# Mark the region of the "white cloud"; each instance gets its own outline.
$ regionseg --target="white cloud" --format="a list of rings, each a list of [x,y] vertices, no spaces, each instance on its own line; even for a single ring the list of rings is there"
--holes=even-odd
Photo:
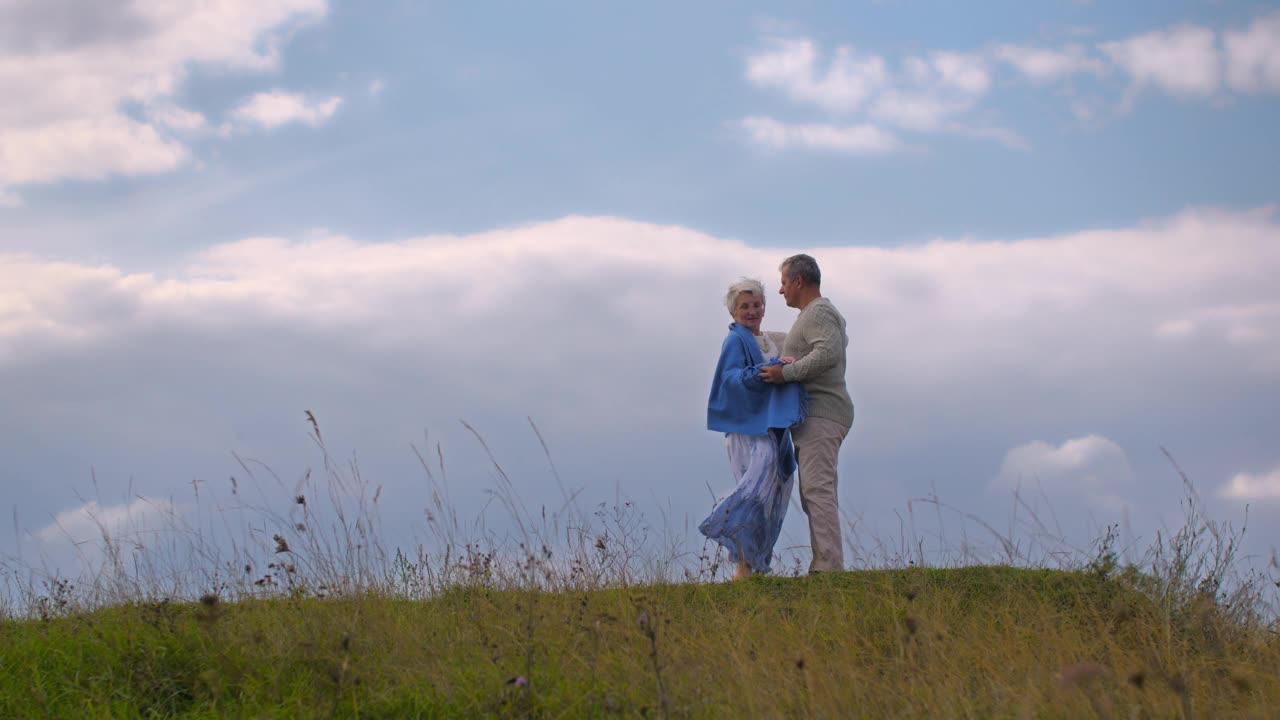
[[[232,118],[239,122],[254,125],[267,129],[273,129],[283,125],[296,122],[315,127],[322,124],[332,117],[342,103],[342,97],[313,98],[297,93],[291,93],[279,90],[258,93],[247,99],[232,112]]]
[[[1177,339],[1189,337],[1195,332],[1196,326],[1195,322],[1189,319],[1183,318],[1184,319],[1170,320],[1162,322],[1155,328],[1155,334],[1161,338]]]
[[[1200,333],[1206,333],[1223,338],[1235,345],[1248,345],[1268,342],[1280,334],[1280,304],[1272,302],[1249,304],[1223,304],[1197,308],[1185,316],[1160,322],[1155,329],[1156,336],[1168,339],[1183,339],[1193,337]]]
[[[173,274],[127,273],[116,268],[9,256],[0,265],[0,366],[17,367],[45,350],[76,353],[160,328],[237,336],[227,346],[242,346],[238,334],[278,325],[293,332],[340,333],[357,327],[363,341],[404,347],[415,358],[420,342],[500,347],[535,337],[540,348],[595,348],[594,338],[625,327],[628,343],[669,345],[671,331],[715,343],[724,318],[700,297],[741,273],[770,277],[787,249],[754,248],[689,230],[607,218],[570,217],[555,222],[458,237],[446,235],[372,244],[336,236],[303,242],[261,237],[212,247]],[[1165,371],[1179,376],[1172,388],[1197,387],[1187,377],[1280,378],[1280,301],[1273,284],[1280,271],[1280,228],[1269,209],[1250,213],[1193,211],[1131,229],[1094,231],[1013,242],[941,241],[899,248],[833,247],[819,251],[829,292],[857,329],[859,356],[855,363],[860,393],[896,392],[923,397],[996,382],[999,397],[1010,397],[1010,373],[1075,403],[1077,387],[1087,386],[1107,400],[1160,385],[1153,376]],[[1172,347],[1151,329],[1187,317],[1198,323],[1196,344]],[[1246,345],[1234,341],[1244,327],[1259,333]],[[770,305],[770,317],[782,324],[790,311]],[[413,319],[432,308],[430,324]],[[580,382],[590,383],[605,377],[586,373]],[[1158,373],[1149,366],[1155,356],[1163,358]],[[1144,382],[1134,385],[1127,374],[1138,373]],[[501,326],[508,334],[477,331]]]
[[[377,97],[385,90],[385,81],[380,78],[372,80],[369,84],[367,91],[370,96]]]
[[[1085,73],[1100,75],[1105,72],[1106,66],[1101,60],[1089,56],[1086,47],[1076,44],[1070,44],[1060,49],[1045,48],[1012,44],[1004,44],[993,49],[993,57],[1012,66],[1035,83],[1047,83],[1060,80],[1073,75]]]
[[[159,0],[142,0],[124,5],[108,6],[86,1],[73,8],[20,1],[0,7],[0,25],[15,33],[10,42],[0,42],[0,138],[0,188],[24,184],[166,172],[186,162],[191,152],[166,131],[191,131],[201,124],[193,112],[171,106],[192,66],[205,65],[247,72],[263,72],[279,67],[280,49],[292,27],[324,17],[327,11],[327,0],[226,0],[218,3],[176,4]],[[142,118],[133,117],[127,109],[140,107]]]
[[[973,103],[966,99],[947,99],[931,92],[900,92],[894,91],[885,93],[878,98],[871,114],[878,119],[910,130],[923,131],[936,131],[943,127],[949,118],[966,111]]]
[[[208,122],[204,114],[172,105],[159,105],[150,109],[148,116],[156,124],[173,130],[189,132],[199,132],[208,129]]]
[[[996,85],[997,70],[1006,66],[1036,86],[1060,85],[1074,76],[1088,75],[1102,81],[1118,72],[1128,81],[1129,89],[1119,104],[1097,95],[1081,97],[1066,91],[1069,112],[1082,124],[1095,124],[1113,109],[1128,111],[1141,89],[1155,89],[1183,99],[1213,99],[1226,88],[1242,93],[1280,93],[1280,11],[1257,18],[1244,30],[1222,30],[1189,24],[1150,31],[1090,47],[1073,41],[1055,48],[1005,42],[974,51],[930,51],[897,60],[876,54],[857,54],[850,46],[839,46],[824,68],[816,42],[805,37],[766,40],[768,48],[746,58],[746,77],[757,87],[778,90],[790,99],[837,116],[863,115],[879,124],[917,133],[943,133],[994,139],[1012,149],[1027,149],[1030,143],[1015,130],[1001,126],[993,110],[981,106]],[[819,147],[808,142],[775,142],[776,146]],[[764,137],[782,137],[771,128]],[[806,127],[834,127],[815,123]],[[840,149],[833,142],[825,147]]]
[[[58,513],[52,521],[35,534],[42,543],[50,544],[64,542],[77,545],[84,544],[93,544],[105,536],[118,540],[131,533],[172,527],[176,508],[171,501],[158,498],[138,497],[129,503],[103,506],[93,499],[76,508]]]
[[[936,76],[936,85],[945,90],[953,91],[965,96],[981,96],[990,89],[991,81],[986,61],[980,55],[972,53],[942,52],[931,53],[930,65]]]
[[[754,143],[772,149],[800,148],[832,151],[863,155],[886,154],[902,148],[896,137],[873,125],[837,126],[826,124],[791,125],[766,117],[749,117],[741,120],[741,125],[749,134]]]
[[[1015,131],[1007,128],[995,126],[991,127],[971,126],[955,123],[951,123],[945,129],[949,132],[960,135],[995,140],[1010,149],[1023,151],[1029,150],[1031,146],[1028,140]]]
[[[1037,485],[1046,490],[1059,493],[1082,494],[1092,503],[1107,510],[1122,510],[1127,503],[1121,493],[1132,489],[1135,479],[1127,456],[1123,449],[1113,441],[1096,434],[1066,441],[1057,448],[1040,440],[1011,449],[1007,452],[993,487],[1005,490],[1021,488],[1028,489]]]
[[[1276,467],[1271,472],[1263,474],[1239,473],[1232,477],[1230,481],[1219,489],[1219,496],[1235,499],[1249,501],[1280,500],[1280,467]]]
[[[337,236],[300,243],[277,238],[256,238],[215,246],[195,257],[179,274],[163,276],[10,254],[0,266],[0,349],[19,351],[25,335],[76,338],[110,336],[115,323],[169,316],[221,323],[223,304],[299,320],[315,317],[356,319],[399,310],[382,303],[397,292],[434,293],[467,285],[458,279],[477,272],[491,279],[456,298],[465,310],[470,299],[487,308],[552,268],[568,282],[594,272],[628,271],[628,277],[643,277],[642,269],[665,276],[688,264],[715,278],[726,263],[744,268],[775,266],[774,256],[786,250],[752,248],[685,229],[606,218],[571,217],[556,222],[460,237],[442,236],[369,244]],[[1094,231],[1014,242],[939,241],[894,249],[851,247],[826,249],[822,254],[831,277],[858,277],[857,283],[831,285],[858,313],[884,313],[871,327],[890,348],[899,330],[922,331],[918,337],[947,338],[947,347],[954,350],[989,348],[996,336],[967,338],[977,324],[983,333],[1007,333],[1030,353],[1041,339],[1069,330],[1017,325],[1059,315],[1083,328],[1101,318],[1124,324],[1125,337],[1152,338],[1151,330],[1170,320],[1192,319],[1207,342],[1228,339],[1234,328],[1260,329],[1268,347],[1280,347],[1280,301],[1271,282],[1280,272],[1280,230],[1268,208],[1253,212],[1192,211],[1130,229]],[[1115,296],[1142,298],[1130,316],[1109,308]],[[677,308],[688,299],[681,295],[668,300]],[[1057,351],[1047,348],[1035,357],[1053,358]],[[930,356],[904,349],[905,359]]]
[[[814,104],[830,111],[843,113],[853,111],[870,95],[887,81],[884,60],[877,55],[858,55],[853,48],[845,46],[837,48],[825,72],[819,69],[818,53],[815,44],[807,38],[791,38],[770,40],[770,49],[747,58],[746,77],[754,84],[761,87],[781,90],[794,100]]]
[[[147,497],[187,496],[186,480],[239,474],[227,451],[269,462],[290,486],[315,459],[302,434],[300,410],[314,409],[339,449],[357,449],[367,476],[387,485],[383,500],[413,508],[422,491],[407,444],[441,432],[454,490],[484,488],[490,467],[465,455],[468,439],[446,435],[461,417],[482,428],[507,468],[517,468],[529,508],[556,499],[540,450],[523,418],[536,418],[569,485],[595,483],[588,498],[623,490],[671,500],[673,520],[705,511],[700,480],[723,473],[723,450],[703,427],[708,374],[728,322],[719,291],[740,275],[760,275],[770,286],[766,328],[785,329],[796,315],[775,295],[777,262],[795,247],[757,247],[684,228],[602,217],[571,217],[480,233],[371,241],[343,237],[251,238],[216,246],[175,265],[149,271],[10,255],[0,258],[0,452],[9,478],[41,477],[55,497],[92,461],[106,493],[131,476]],[[1253,424],[1280,403],[1280,322],[1280,222],[1265,209],[1249,213],[1195,210],[1131,227],[1000,242],[954,239],[897,247],[852,246],[812,248],[824,271],[824,290],[849,321],[849,381],[859,414],[844,462],[856,464],[847,493],[878,493],[897,503],[908,491],[894,479],[899,468],[938,480],[940,497],[992,505],[982,492],[1003,451],[1033,437],[1055,443],[1011,455],[1005,479],[1034,472],[1049,490],[1055,477],[1124,478],[1117,451],[1078,430],[1106,426],[1106,438],[1144,437],[1157,422],[1169,447],[1224,438],[1274,459]],[[1110,508],[1115,497],[1162,496],[1164,476],[1091,489],[1092,501]],[[1160,338],[1152,328],[1186,317],[1197,323],[1193,343]],[[1234,327],[1253,327],[1263,335],[1246,344],[1232,341]],[[956,447],[984,448],[978,461],[947,453]],[[76,448],[74,466],[58,475],[68,448]],[[28,482],[12,500],[29,508]],[[1231,462],[1259,462],[1238,451]]]
[[[975,127],[961,120],[993,86],[988,61],[980,53],[932,52],[923,57],[906,57],[899,73],[890,73],[883,58],[877,55],[857,55],[850,47],[839,47],[828,68],[820,71],[816,44],[808,38],[771,39],[769,49],[747,58],[747,78],[756,86],[778,90],[794,101],[807,104],[838,116],[864,112],[879,123],[917,132],[947,132],[979,137],[990,137],[1024,147],[1026,143],[1005,128]],[[821,123],[787,124],[755,117],[743,121],[755,142],[777,148],[792,147],[859,153],[892,151],[902,146],[895,136],[873,124]]]
[[[189,540],[181,513],[186,510],[168,499],[138,495],[128,502],[104,505],[95,500],[87,501],[77,507],[57,513],[51,521],[31,536],[38,544],[39,563],[46,568],[73,577],[102,579],[122,573],[136,572]],[[193,558],[186,558],[163,572],[169,579],[192,567]],[[156,555],[143,559],[141,554],[147,550]]]
[[[905,76],[894,87],[883,92],[873,101],[869,114],[878,120],[901,128],[919,132],[941,132],[994,139],[1009,147],[1024,149],[1028,144],[1016,133],[1005,128],[975,125],[963,119],[991,89],[992,81],[987,61],[977,54],[934,52],[926,58],[910,57],[904,62]]]
[[[171,170],[186,161],[190,153],[181,143],[163,136],[153,125],[136,121],[117,114],[109,114],[97,119],[77,119],[30,128],[12,128],[0,132],[0,179],[9,184],[43,183],[61,179],[99,180],[112,174],[135,175],[157,173]]]
[[[1216,93],[1221,86],[1222,72],[1222,59],[1216,44],[1216,33],[1211,29],[1189,25],[1145,33],[1120,41],[1101,43],[1098,48],[1129,75],[1137,86],[1153,86],[1179,97],[1208,97]]]
[[[876,118],[904,128],[920,131],[936,131],[944,128],[950,120],[967,112],[991,88],[991,80],[986,61],[976,54],[936,52],[926,58],[910,57],[904,63],[905,75],[876,98],[869,112]]]
[[[1280,12],[1275,12],[1255,20],[1245,31],[1225,31],[1223,39],[1227,68],[1227,82],[1234,90],[1244,93],[1280,92]]]

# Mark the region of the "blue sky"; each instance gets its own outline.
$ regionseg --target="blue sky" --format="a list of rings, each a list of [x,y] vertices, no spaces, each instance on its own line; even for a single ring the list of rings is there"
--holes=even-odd
[[[1024,138],[1029,149],[1014,152],[995,141],[939,133],[900,133],[917,151],[856,158],[821,152],[774,153],[744,144],[739,120],[762,115],[794,123],[839,123],[860,119],[857,113],[832,113],[745,80],[744,65],[777,38],[808,38],[818,52],[817,73],[839,46],[883,58],[890,73],[906,58],[933,52],[982,53],[1005,44],[1054,49],[1075,43],[1101,62],[1097,44],[1192,24],[1219,31],[1246,28],[1269,8],[1261,3],[1000,3],[976,14],[953,3],[885,3],[800,7],[787,18],[741,4],[593,9],[572,3],[504,4],[379,4],[376,10],[338,4],[293,30],[269,73],[235,72],[222,65],[193,63],[171,100],[216,120],[250,93],[277,88],[344,100],[320,133],[285,130],[226,142],[220,138],[193,141],[193,159],[170,172],[69,187],[56,183],[24,190],[28,207],[3,221],[17,231],[65,223],[67,202],[110,219],[125,205],[131,220],[114,233],[113,245],[144,256],[257,233],[295,233],[319,225],[386,239],[423,232],[469,232],[573,214],[608,214],[685,225],[759,244],[898,244],[958,233],[1002,239],[1121,223],[1205,204],[1250,207],[1266,204],[1277,181],[1276,146],[1263,140],[1280,117],[1270,93],[1240,94],[1225,87],[1183,98],[1149,85],[1134,91],[1132,78],[1111,67],[1101,79],[1085,72],[1060,82],[1032,83],[1007,64],[990,63],[991,85],[963,120],[973,126],[1002,127]],[[1073,116],[1072,102],[1096,104],[1103,119],[1083,123]],[[193,236],[182,223],[190,213],[217,218]],[[134,212],[154,205],[158,193],[171,213]],[[133,218],[153,216],[151,232],[140,232]],[[69,239],[56,245],[77,252],[84,243]],[[1132,109],[1118,109],[1132,91]]]
[[[537,418],[569,483],[603,499],[621,487],[684,523],[725,480],[717,440],[701,428],[705,384],[727,317],[717,303],[723,287],[742,274],[776,285],[776,261],[796,250],[812,251],[827,270],[827,292],[850,320],[850,387],[860,414],[842,459],[842,500],[870,534],[889,535],[908,499],[932,492],[968,514],[1004,519],[1019,483],[1039,485],[1079,546],[1106,523],[1125,521],[1138,544],[1178,518],[1179,482],[1158,448],[1168,447],[1225,519],[1239,520],[1250,504],[1252,551],[1264,560],[1280,542],[1280,296],[1273,279],[1280,270],[1280,142],[1280,5],[1260,2],[898,2],[661,4],[236,1],[173,12],[150,0],[104,9],[80,0],[0,0],[0,166],[0,390],[0,483],[19,517],[12,553],[56,552],[55,517],[72,526],[94,470],[101,507],[125,508],[131,497],[179,497],[193,479],[216,483],[238,471],[230,453],[257,457],[289,477],[316,461],[299,416],[309,408],[396,500],[392,533],[413,525],[419,482],[408,446],[427,432],[445,444],[474,488],[493,480],[459,417],[480,427],[510,464],[531,469],[521,488],[533,505],[557,495],[525,417]],[[794,313],[775,301],[764,325],[785,330]],[[792,541],[805,536],[798,508],[787,523]],[[478,510],[482,494],[458,501]]]

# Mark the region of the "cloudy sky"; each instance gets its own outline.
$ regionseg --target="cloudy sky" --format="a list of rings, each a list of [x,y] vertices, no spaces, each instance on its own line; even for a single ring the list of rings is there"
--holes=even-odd
[[[858,416],[841,458],[841,504],[861,546],[922,546],[939,558],[991,540],[982,522],[1027,542],[1057,534],[1081,548],[1113,522],[1137,549],[1180,522],[1181,479],[1160,448],[1169,450],[1217,519],[1249,524],[1246,547],[1264,564],[1280,541],[1280,13],[1275,2],[1216,0],[985,2],[981,7],[917,0],[777,4],[278,0],[165,1],[0,0],[0,425],[0,484],[13,531],[0,533],[0,552],[30,560],[93,536],[93,524],[146,523],[146,514],[193,512],[252,468],[270,467],[287,489],[322,462],[303,412],[314,411],[331,454],[377,487],[388,537],[411,536],[431,494],[411,445],[444,455],[454,504],[467,517],[481,512],[498,477],[463,419],[482,435],[529,509],[562,498],[530,419],[538,425],[562,479],[587,507],[629,496],[659,525],[697,545],[692,528],[729,480],[721,439],[703,428],[707,386],[728,319],[722,288],[744,274],[777,288],[777,261],[800,250],[817,256],[826,293],[849,320],[849,384]],[[794,506],[782,544],[804,554],[804,518]],[[764,326],[785,331],[796,314],[773,296]]]

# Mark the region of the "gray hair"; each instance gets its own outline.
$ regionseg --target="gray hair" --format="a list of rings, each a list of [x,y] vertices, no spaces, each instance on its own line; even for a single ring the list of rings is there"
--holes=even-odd
[[[764,288],[762,282],[756,279],[743,277],[738,281],[729,286],[728,290],[725,296],[724,302],[732,316],[737,304],[739,295],[745,292],[754,294],[761,299],[762,306],[766,304],[766,297]]]
[[[801,278],[806,285],[820,286],[821,280],[821,272],[815,259],[807,254],[796,254],[783,261],[779,267],[779,271],[792,278],[797,277]]]

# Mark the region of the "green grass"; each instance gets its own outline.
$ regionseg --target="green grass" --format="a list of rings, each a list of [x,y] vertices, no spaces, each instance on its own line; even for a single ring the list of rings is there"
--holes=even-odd
[[[918,717],[1029,718],[1052,717],[1274,717],[1280,707],[1280,641],[1272,629],[1229,618],[1216,603],[1164,606],[1119,578],[1098,573],[988,567],[870,570],[800,578],[758,577],[745,582],[649,585],[586,591],[542,591],[459,586],[430,599],[407,600],[381,594],[189,603],[135,603],[45,619],[8,620],[0,624],[0,718],[287,717],[401,718],[486,717]]]
[[[527,513],[497,460],[494,498],[506,515],[507,535],[482,531],[489,523],[462,524],[450,504],[441,449],[437,474],[419,452],[430,491],[425,541],[408,553],[384,543],[378,511],[379,493],[355,468],[332,460],[310,415],[324,469],[288,486],[275,475],[230,481],[230,496],[193,488],[195,511],[169,515],[170,527],[101,525],[101,543],[82,549],[77,575],[0,558],[0,718],[581,718],[643,717],[656,718],[1280,718],[1280,582],[1273,570],[1237,565],[1243,530],[1208,518],[1188,478],[1182,528],[1157,534],[1149,550],[1120,552],[1114,525],[1087,549],[1073,548],[1032,515],[1017,526],[1032,537],[1004,537],[989,526],[999,561],[966,544],[927,555],[919,538],[862,544],[855,532],[847,553],[864,569],[806,577],[780,577],[800,556],[776,556],[779,576],[717,583],[727,569],[713,543],[694,550],[651,528],[629,500],[584,511],[568,491],[558,512]],[[262,498],[261,506],[246,502],[242,489]]]

